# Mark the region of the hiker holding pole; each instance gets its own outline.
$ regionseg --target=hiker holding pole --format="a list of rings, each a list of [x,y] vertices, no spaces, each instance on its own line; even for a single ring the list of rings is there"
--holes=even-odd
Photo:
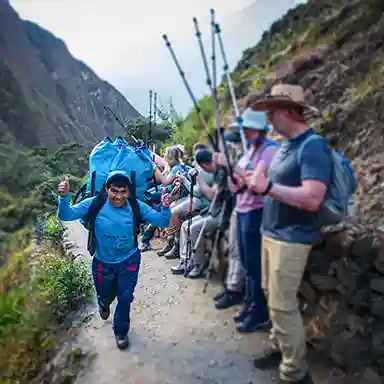
[[[192,219],[190,231],[186,231],[190,223],[184,222],[181,227],[180,244],[180,263],[170,269],[173,274],[181,274],[185,273],[189,278],[195,278],[202,277],[203,273],[207,266],[208,261],[205,255],[204,236],[208,233],[212,233],[218,228],[219,222],[219,215],[222,206],[227,197],[226,189],[221,188],[219,178],[226,181],[227,175],[226,170],[222,166],[218,168],[212,160],[212,152],[207,149],[203,149],[196,152],[196,162],[204,171],[214,175],[215,184],[212,186],[205,185],[204,181],[199,177],[200,188],[204,190],[204,194],[210,198],[211,202],[208,213],[196,216]],[[192,244],[192,249],[187,246],[188,242]]]

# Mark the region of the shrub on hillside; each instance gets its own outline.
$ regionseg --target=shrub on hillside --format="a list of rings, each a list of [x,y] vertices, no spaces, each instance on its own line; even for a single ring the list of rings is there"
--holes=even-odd
[[[43,256],[39,256],[34,273],[32,273],[29,263],[31,255],[31,249],[13,254],[0,274],[0,383],[28,383],[38,372],[43,362],[47,359],[61,329],[61,322],[69,313],[77,308],[89,298],[92,292],[92,282],[86,266],[81,263],[74,263],[66,257],[52,251]]]

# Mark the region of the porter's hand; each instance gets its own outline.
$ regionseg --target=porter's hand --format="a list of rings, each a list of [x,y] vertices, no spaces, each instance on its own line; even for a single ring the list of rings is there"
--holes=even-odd
[[[69,190],[69,181],[68,176],[64,176],[62,180],[59,185],[58,189],[59,193],[63,196],[66,196],[68,194]]]

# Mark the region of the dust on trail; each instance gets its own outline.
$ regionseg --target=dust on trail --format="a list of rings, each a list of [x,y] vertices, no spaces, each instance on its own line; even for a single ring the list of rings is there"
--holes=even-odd
[[[207,293],[202,293],[203,281],[186,279],[182,276],[173,276],[168,269],[178,261],[167,261],[152,251],[143,254],[139,281],[132,306],[130,335],[131,345],[129,350],[121,351],[116,348],[112,328],[112,320],[104,321],[99,318],[96,307],[92,308],[95,312],[90,321],[82,326],[79,333],[77,344],[87,350],[95,351],[98,355],[87,370],[81,373],[75,384],[109,384],[113,383],[140,384],[268,384],[273,382],[272,373],[255,370],[252,365],[252,356],[261,349],[262,341],[268,336],[264,333],[257,333],[243,336],[236,332],[233,319],[234,309],[223,311],[215,310],[212,298],[221,288],[217,285],[209,285]],[[69,236],[78,246],[73,250],[85,252],[87,236],[80,223],[69,223]],[[160,249],[161,243],[154,243]]]

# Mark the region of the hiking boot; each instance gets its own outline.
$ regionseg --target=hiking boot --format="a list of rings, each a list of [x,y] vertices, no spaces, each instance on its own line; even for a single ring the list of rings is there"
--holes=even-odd
[[[185,271],[185,267],[186,263],[184,259],[182,259],[178,265],[171,267],[171,270],[172,274],[177,275],[183,275]]]
[[[257,312],[257,308],[249,308],[249,312],[245,315],[244,319],[236,324],[237,332],[244,333],[250,333],[255,332],[262,329],[267,329],[271,324],[269,320],[268,316],[260,316]]]
[[[188,274],[187,277],[194,279],[204,277],[205,265],[195,265]]]
[[[179,247],[180,249],[179,243],[175,242],[173,246],[170,251],[169,251],[163,256],[168,260],[172,260],[180,258],[179,251]]]
[[[115,337],[116,343],[118,348],[122,350],[127,349],[129,346],[129,340],[128,335],[115,335]]]
[[[213,298],[214,301],[218,301],[219,300],[226,294],[226,290],[224,290],[216,294]]]
[[[280,351],[276,349],[270,348],[268,348],[263,351],[254,357],[253,363],[254,367],[261,370],[265,370],[269,369],[276,368],[279,366],[282,359],[282,355]]]
[[[167,243],[163,249],[157,252],[157,255],[161,257],[162,256],[163,256],[172,249],[174,243],[174,239],[172,237],[171,239],[167,239]]]
[[[105,306],[99,305],[99,312],[100,316],[103,320],[107,320],[109,318],[110,314],[110,308]]]
[[[280,378],[278,382],[280,384],[313,384],[313,381],[310,373],[308,371],[303,378],[304,379],[294,381],[290,380],[285,380]]]
[[[140,252],[145,252],[150,250],[151,248],[150,244],[148,243],[143,243],[141,249],[140,247]]]
[[[236,312],[235,316],[234,314],[234,319],[236,323],[243,322],[245,318],[246,318],[249,313],[250,309],[250,304],[249,302],[245,302],[241,311]]]
[[[239,292],[231,291],[227,290],[223,296],[218,300],[216,301],[215,305],[216,309],[226,309],[238,304],[240,304],[242,300],[242,294]]]

